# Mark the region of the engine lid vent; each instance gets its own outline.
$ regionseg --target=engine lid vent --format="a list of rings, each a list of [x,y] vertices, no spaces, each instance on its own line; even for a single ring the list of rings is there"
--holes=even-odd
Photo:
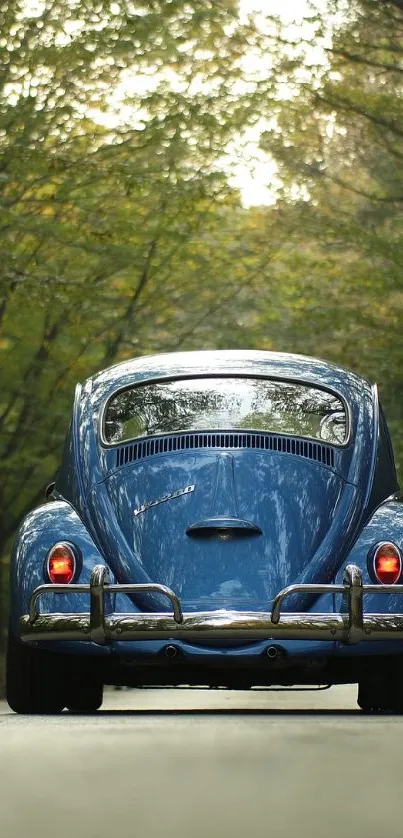
[[[219,448],[224,449],[247,449],[275,451],[294,455],[317,461],[330,467],[334,467],[334,451],[331,446],[303,439],[266,433],[218,432],[200,433],[186,433],[168,436],[156,437],[127,444],[116,449],[116,468],[132,462],[164,453],[176,451]]]

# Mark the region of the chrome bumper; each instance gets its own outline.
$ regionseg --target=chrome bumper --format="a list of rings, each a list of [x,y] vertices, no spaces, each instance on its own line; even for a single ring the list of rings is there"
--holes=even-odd
[[[271,612],[246,612],[222,610],[191,613],[183,613],[179,598],[166,586],[155,584],[109,584],[107,568],[98,564],[92,571],[90,584],[45,584],[38,587],[30,597],[29,614],[20,619],[20,637],[26,641],[53,640],[92,641],[98,644],[105,644],[120,640],[165,640],[174,639],[198,642],[220,639],[241,640],[335,640],[353,644],[363,641],[403,639],[403,614],[364,614],[363,598],[366,593],[403,595],[403,585],[363,585],[361,570],[355,565],[347,565],[342,585],[330,584],[296,584],[283,589],[275,598]],[[105,613],[105,595],[115,593],[137,594],[144,593],[156,593],[167,597],[172,605],[173,614],[161,613]],[[343,594],[343,610],[339,613],[281,612],[282,603],[288,595],[302,592],[314,594]],[[59,594],[66,593],[90,594],[90,613],[38,613],[38,602],[43,595],[50,592]]]

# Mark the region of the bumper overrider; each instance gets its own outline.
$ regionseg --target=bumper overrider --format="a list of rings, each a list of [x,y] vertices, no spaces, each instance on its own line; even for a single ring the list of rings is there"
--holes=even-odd
[[[20,622],[20,637],[26,641],[56,640],[77,641],[90,641],[104,645],[114,641],[165,640],[173,639],[200,642],[204,640],[293,640],[335,640],[350,644],[368,641],[403,639],[403,614],[390,614],[364,613],[363,602],[365,593],[403,595],[403,585],[363,585],[361,569],[351,564],[346,567],[343,584],[294,584],[280,591],[274,600],[271,612],[255,612],[220,610],[183,613],[179,597],[166,586],[155,584],[109,584],[108,568],[102,565],[94,566],[89,584],[44,584],[36,588],[30,597],[29,614],[22,616]],[[155,593],[167,597],[171,603],[173,613],[106,613],[105,595],[117,593],[134,594]],[[342,609],[339,613],[281,612],[283,601],[290,595],[295,593],[322,594],[343,594]],[[39,613],[39,601],[46,593],[59,594],[90,594],[90,611],[86,613]]]

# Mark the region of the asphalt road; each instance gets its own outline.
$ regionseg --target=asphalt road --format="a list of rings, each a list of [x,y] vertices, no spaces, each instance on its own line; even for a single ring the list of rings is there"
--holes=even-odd
[[[341,687],[322,692],[240,692],[188,690],[150,690],[107,692],[102,712],[92,716],[26,717],[14,715],[0,702],[0,838],[127,838],[267,838],[402,838],[403,717],[359,715],[355,704],[356,688]]]

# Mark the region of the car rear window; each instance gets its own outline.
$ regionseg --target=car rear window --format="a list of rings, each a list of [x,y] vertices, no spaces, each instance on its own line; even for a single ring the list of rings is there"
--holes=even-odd
[[[138,385],[117,393],[108,402],[104,416],[103,438],[106,443],[114,444],[140,437],[169,434],[184,431],[225,430],[244,429],[292,435],[322,440],[335,445],[343,445],[347,440],[347,419],[344,405],[338,397],[327,391],[295,382],[233,377],[206,377],[154,382]]]

